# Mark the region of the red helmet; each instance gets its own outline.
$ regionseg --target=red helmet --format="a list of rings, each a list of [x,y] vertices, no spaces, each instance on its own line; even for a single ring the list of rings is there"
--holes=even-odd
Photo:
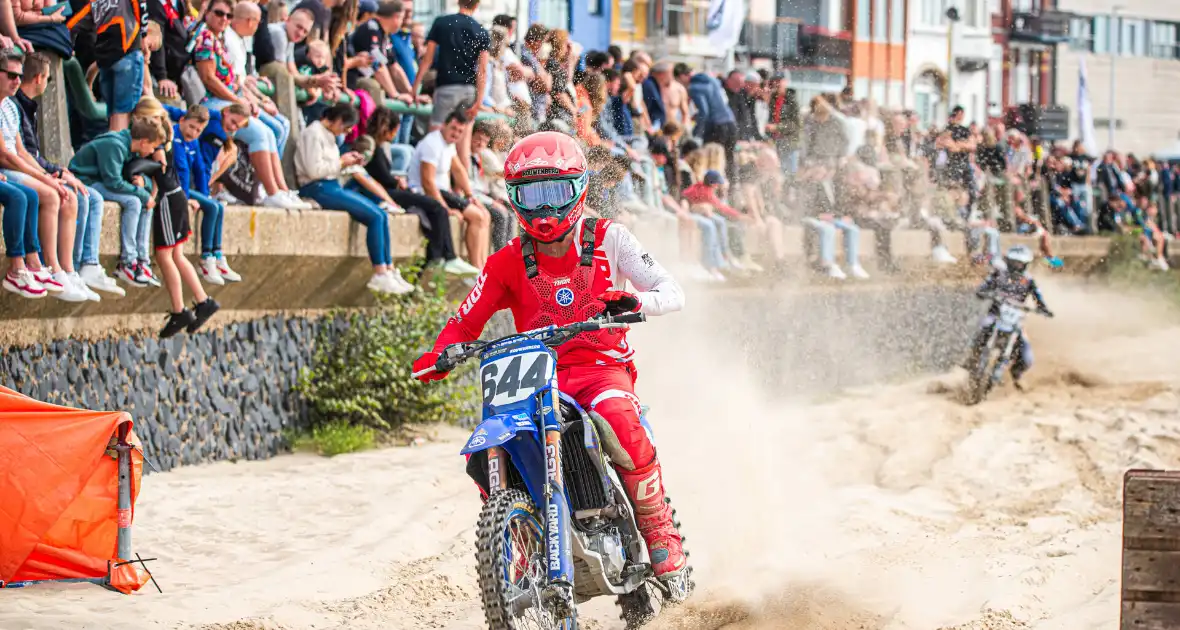
[[[522,230],[538,242],[549,243],[561,240],[572,230],[582,215],[586,196],[588,173],[584,153],[575,139],[559,132],[540,132],[529,135],[517,142],[508,153],[505,166],[505,179],[509,201],[518,218]]]

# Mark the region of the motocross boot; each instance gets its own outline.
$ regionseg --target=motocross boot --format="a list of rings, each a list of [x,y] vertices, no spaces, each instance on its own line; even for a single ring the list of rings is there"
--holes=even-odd
[[[657,578],[671,578],[683,571],[687,563],[682,547],[681,537],[673,521],[672,508],[666,499],[662,482],[662,471],[658,458],[653,457],[652,461],[644,467],[631,471],[615,468],[635,508],[637,526],[647,545],[652,562],[652,568]]]

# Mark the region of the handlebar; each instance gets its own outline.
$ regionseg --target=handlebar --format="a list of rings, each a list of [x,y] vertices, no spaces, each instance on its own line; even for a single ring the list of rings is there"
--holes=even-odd
[[[1010,307],[1029,313],[1035,313],[1040,314],[1042,311],[1038,308],[1033,308],[1006,298],[1000,298],[995,292],[989,292],[981,295],[982,298],[1002,303]]]
[[[577,334],[602,330],[627,328],[631,324],[646,322],[646,314],[635,312],[613,316],[601,315],[586,321],[573,323],[563,326],[550,326],[509,335],[494,340],[453,343],[445,348],[434,366],[413,373],[412,377],[416,379],[434,372],[449,372],[465,361],[473,357],[489,345],[514,337],[519,337],[542,340],[545,345],[551,347],[564,343]]]

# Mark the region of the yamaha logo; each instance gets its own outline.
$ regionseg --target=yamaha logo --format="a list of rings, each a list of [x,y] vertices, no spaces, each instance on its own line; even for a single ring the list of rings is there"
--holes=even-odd
[[[555,300],[558,305],[565,307],[570,306],[574,301],[574,292],[569,287],[563,287],[558,289],[555,295]]]

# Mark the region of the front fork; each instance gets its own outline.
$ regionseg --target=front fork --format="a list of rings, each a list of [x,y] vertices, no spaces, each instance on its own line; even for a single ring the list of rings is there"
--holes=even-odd
[[[559,406],[556,387],[548,391],[549,404],[542,406],[545,446],[546,482],[544,487],[546,534],[546,561],[548,584],[541,595],[557,618],[564,618],[573,612],[573,562],[570,538],[570,527],[571,511],[565,491],[561,460],[561,432],[558,418]]]

